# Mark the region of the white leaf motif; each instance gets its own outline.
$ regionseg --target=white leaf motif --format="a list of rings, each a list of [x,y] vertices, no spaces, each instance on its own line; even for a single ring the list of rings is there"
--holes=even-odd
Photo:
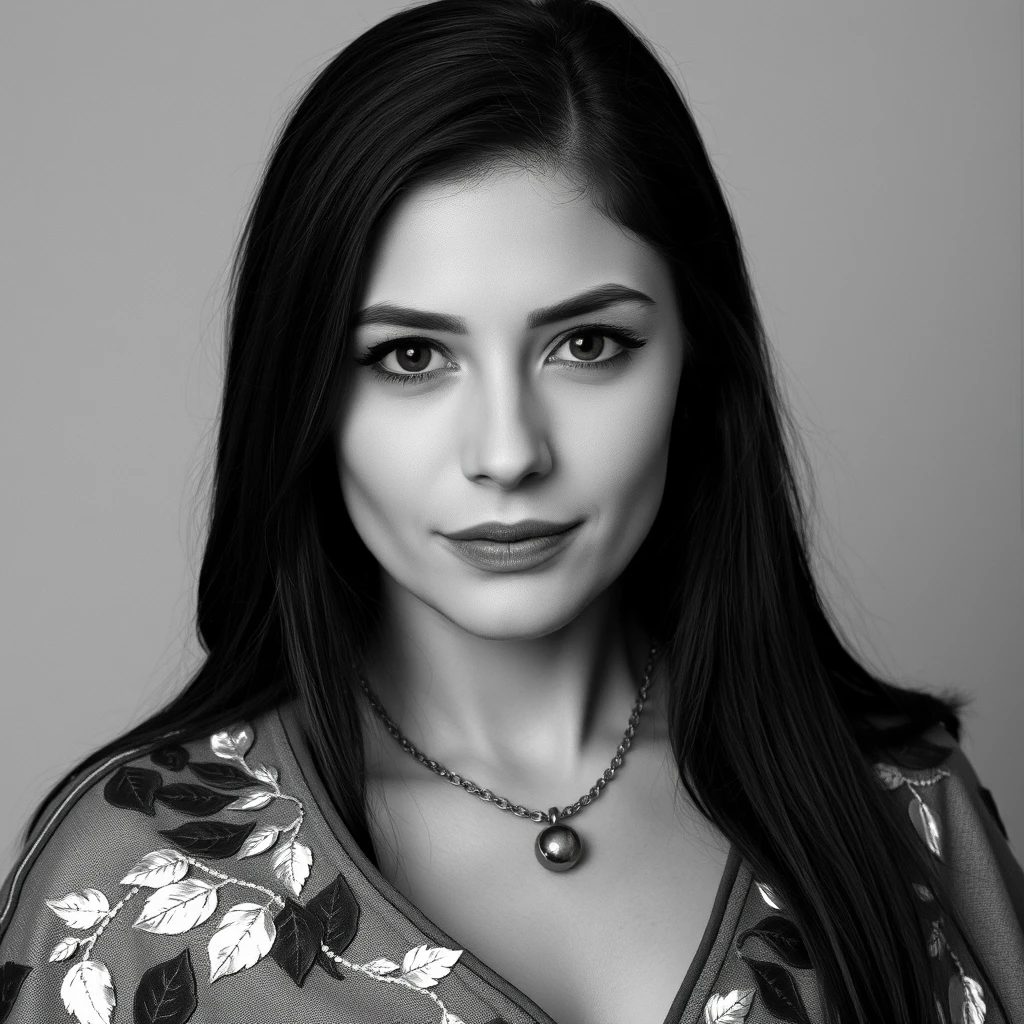
[[[976,980],[964,974],[962,978],[964,989],[963,1024],[984,1024],[986,1010],[986,1006],[981,986]]]
[[[279,777],[278,771],[275,767],[259,764],[250,769],[250,774],[259,780],[269,785],[275,785]]]
[[[920,883],[914,883],[913,886],[915,892],[922,901],[930,901],[934,900],[934,895],[928,886]]]
[[[444,1008],[440,1024],[464,1024],[463,1020],[446,1008]]]
[[[299,895],[309,873],[313,858],[311,850],[304,844],[293,838],[284,844],[274,855],[272,862],[273,870],[280,881],[291,890],[294,895]]]
[[[928,941],[928,947],[929,955],[934,958],[938,958],[942,954],[946,947],[946,942],[944,934],[941,929],[940,922],[936,920],[932,924],[931,930]]]
[[[389,974],[395,971],[399,970],[399,965],[386,958],[380,958],[362,966],[366,969],[377,974]]]
[[[894,766],[883,763],[875,763],[874,770],[876,777],[882,784],[886,788],[891,790],[896,789],[904,783],[904,777],[900,771]]]
[[[191,878],[162,887],[150,895],[133,927],[156,934],[179,934],[189,930],[209,918],[217,906],[217,885],[201,880]]]
[[[239,851],[236,855],[236,859],[241,859],[259,854],[270,848],[277,840],[280,829],[274,826],[262,826],[257,828],[247,837]]]
[[[253,903],[240,903],[231,908],[224,916],[217,930],[210,939],[208,946],[211,968],[210,979],[211,983],[219,978],[252,966],[268,953],[273,945],[276,934],[276,927],[266,907]]]
[[[99,961],[85,960],[73,966],[67,973],[61,987],[61,997],[69,1014],[73,1014],[81,1024],[109,1024],[115,1004],[115,996],[110,974],[106,965]]]
[[[219,757],[229,760],[237,761],[242,759],[251,746],[254,738],[253,729],[246,723],[241,723],[226,730],[218,732],[211,736],[210,743],[213,753]]]
[[[273,794],[264,790],[257,790],[242,795],[226,806],[224,810],[233,811],[244,811],[260,809],[267,806],[273,798]]]
[[[49,957],[49,962],[54,962],[66,960],[75,953],[79,945],[79,939],[72,937],[66,937],[55,946]]]
[[[157,888],[179,881],[187,874],[189,867],[186,857],[175,849],[165,848],[149,853],[121,880],[121,884]]]
[[[446,976],[462,954],[462,950],[454,950],[444,947],[430,947],[425,944],[408,951],[401,966],[401,978],[419,988],[428,988],[434,986],[438,981]]]
[[[909,804],[908,811],[913,825],[932,853],[937,857],[941,858],[941,848],[938,824],[932,811],[915,791],[915,799]]]
[[[710,997],[705,1006],[704,1015],[705,1024],[739,1024],[745,1020],[750,1010],[755,993],[754,988],[734,990],[725,995],[715,994]]]
[[[779,910],[783,909],[781,899],[777,896],[772,888],[767,884],[756,881],[756,885],[764,902],[773,909]]]
[[[104,894],[94,888],[87,888],[80,892],[71,892],[61,900],[46,900],[46,905],[68,923],[72,928],[81,929],[93,928],[109,911],[109,904]]]

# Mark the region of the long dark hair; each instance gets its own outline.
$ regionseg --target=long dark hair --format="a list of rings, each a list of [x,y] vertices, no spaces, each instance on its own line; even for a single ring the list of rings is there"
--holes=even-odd
[[[789,451],[801,447],[782,399],[733,220],[681,91],[644,39],[609,8],[594,0],[438,0],[396,12],[355,39],[318,73],[281,130],[240,240],[231,280],[227,359],[208,534],[198,585],[197,630],[206,658],[185,689],[162,710],[79,765],[66,781],[100,759],[175,732],[197,736],[297,695],[304,710],[310,747],[345,824],[370,856],[356,668],[380,619],[379,568],[355,531],[341,499],[332,430],[343,387],[346,340],[376,229],[399,196],[422,184],[506,163],[555,165],[582,184],[601,211],[654,246],[672,268],[688,346],[674,419],[665,496],[652,529],[622,577],[623,594],[664,648],[672,741],[683,784],[698,807],[735,846],[759,878],[776,888],[803,934],[833,1020],[911,1024],[936,1020],[925,943],[910,882],[925,880],[944,893],[920,842],[900,823],[872,775],[871,757],[915,740],[940,721],[958,738],[963,697],[934,695],[877,678],[855,658],[818,593],[809,562],[809,522]]]

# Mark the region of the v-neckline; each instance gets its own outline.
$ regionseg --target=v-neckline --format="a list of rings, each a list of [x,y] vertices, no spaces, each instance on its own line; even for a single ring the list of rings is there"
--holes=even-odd
[[[296,701],[289,701],[278,705],[273,709],[296,764],[317,805],[318,810],[337,841],[356,869],[387,903],[412,923],[435,944],[462,951],[459,963],[517,1005],[538,1024],[559,1024],[521,990],[482,961],[468,948],[430,919],[388,880],[366,855],[342,821],[314,765],[296,709]],[[718,886],[713,906],[698,947],[683,977],[663,1024],[678,1024],[715,944],[739,871],[740,857],[734,845],[730,842],[727,858]]]

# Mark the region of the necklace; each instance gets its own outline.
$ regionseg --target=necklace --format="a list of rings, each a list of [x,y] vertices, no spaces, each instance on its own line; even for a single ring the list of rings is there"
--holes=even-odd
[[[647,697],[657,645],[652,642],[643,679],[623,737],[610,764],[589,790],[574,803],[561,809],[553,805],[547,812],[529,809],[494,794],[423,754],[399,730],[361,675],[359,679],[371,705],[389,733],[407,753],[440,777],[504,811],[538,824],[546,822],[547,826],[537,835],[534,848],[537,859],[547,869],[558,872],[569,870],[580,862],[583,852],[582,840],[575,830],[562,822],[593,802],[623,764],[625,755],[629,749]]]

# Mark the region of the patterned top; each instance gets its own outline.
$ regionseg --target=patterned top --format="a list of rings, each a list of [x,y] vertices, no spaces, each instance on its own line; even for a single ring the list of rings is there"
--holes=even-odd
[[[83,1024],[135,1021],[147,1024],[276,1024],[282,1022],[372,1024],[555,1024],[541,1008],[435,925],[380,874],[344,828],[314,769],[294,705],[287,704],[200,741],[131,751],[102,763],[71,784],[53,803],[0,891],[0,1024],[74,1019]],[[931,954],[940,1019],[955,1024],[1007,1024],[1024,1018],[1024,876],[1010,849],[994,804],[957,744],[939,727],[928,738],[950,751],[940,766],[912,771],[882,763],[874,766],[879,785],[906,809],[906,820],[937,860],[991,981],[1010,1016],[1004,1018],[961,937],[938,911],[927,886],[915,884]],[[664,1024],[819,1024],[825,1019],[809,953],[779,897],[731,850],[698,952],[682,980]]]

